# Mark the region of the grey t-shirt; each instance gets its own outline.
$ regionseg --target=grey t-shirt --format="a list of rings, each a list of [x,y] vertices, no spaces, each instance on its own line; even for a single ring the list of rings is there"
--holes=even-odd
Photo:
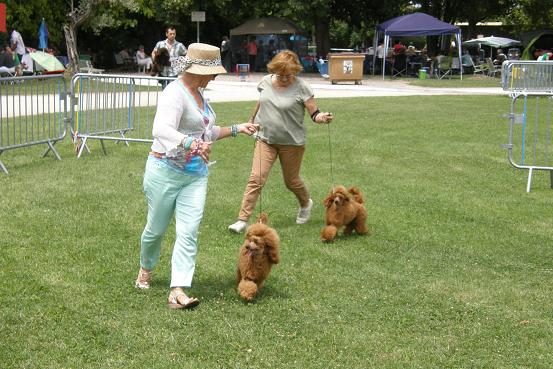
[[[282,90],[275,89],[272,85],[271,80],[272,75],[266,75],[257,86],[260,93],[260,107],[255,119],[255,123],[259,123],[262,126],[259,134],[260,138],[270,144],[276,144],[301,146],[305,145],[306,127],[304,124],[304,117],[305,101],[314,96],[313,91],[309,85],[300,78],[296,78],[294,82],[288,87]]]

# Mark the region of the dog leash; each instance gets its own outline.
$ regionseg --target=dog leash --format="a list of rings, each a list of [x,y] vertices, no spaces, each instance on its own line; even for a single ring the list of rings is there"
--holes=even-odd
[[[260,128],[259,128],[256,133],[256,134],[254,142],[254,152],[256,148],[256,145],[259,151],[258,156],[259,154],[259,183],[261,183],[262,177],[261,171],[262,157],[261,148],[259,134]],[[262,194],[263,186],[260,186],[259,195],[259,210],[258,219],[261,216],[263,207],[262,198]]]
[[[329,152],[330,172],[331,176],[332,192],[334,193],[335,184],[334,179],[333,171],[332,152],[331,135],[330,128],[330,124],[328,123],[327,122],[328,141]]]

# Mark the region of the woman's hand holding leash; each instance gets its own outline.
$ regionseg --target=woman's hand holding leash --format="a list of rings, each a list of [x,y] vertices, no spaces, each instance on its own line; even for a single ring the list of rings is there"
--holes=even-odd
[[[333,114],[329,112],[320,112],[317,108],[311,115],[311,119],[316,123],[329,123],[331,122],[333,118]]]
[[[333,114],[330,112],[320,112],[316,117],[317,122],[320,123],[329,123],[331,122],[333,118]]]
[[[238,131],[239,133],[243,133],[251,136],[253,134],[259,129],[259,124],[256,124],[250,122],[246,123],[238,124]]]

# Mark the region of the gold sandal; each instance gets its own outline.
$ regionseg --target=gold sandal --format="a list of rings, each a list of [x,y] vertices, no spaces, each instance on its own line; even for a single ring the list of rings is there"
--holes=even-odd
[[[195,307],[199,304],[199,300],[195,298],[187,296],[184,292],[178,290],[174,290],[169,294],[168,301],[168,307],[172,309],[191,309]],[[178,298],[182,296],[186,297],[185,298],[183,303],[179,302]]]
[[[135,282],[135,287],[139,289],[149,289],[150,287],[150,283],[152,271],[151,270],[147,270],[141,267],[137,278]]]

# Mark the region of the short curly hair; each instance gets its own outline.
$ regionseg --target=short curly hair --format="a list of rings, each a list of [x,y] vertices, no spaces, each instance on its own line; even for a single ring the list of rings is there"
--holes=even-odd
[[[291,74],[295,75],[302,71],[303,68],[300,62],[297,54],[290,50],[283,50],[273,57],[270,63],[267,64],[267,69],[269,73],[281,75],[287,75]]]

